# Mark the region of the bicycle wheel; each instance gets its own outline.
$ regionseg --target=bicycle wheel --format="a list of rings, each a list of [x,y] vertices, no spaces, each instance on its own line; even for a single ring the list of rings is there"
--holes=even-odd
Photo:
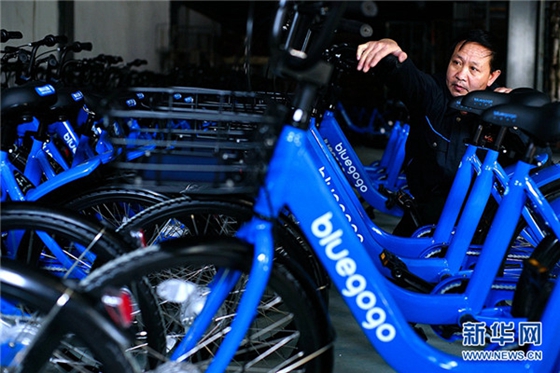
[[[333,364],[332,334],[324,306],[320,298],[309,283],[300,282],[292,261],[276,256],[271,277],[264,295],[260,301],[256,316],[247,334],[226,371],[260,372],[264,371],[323,372],[331,372]],[[233,318],[251,266],[252,248],[235,239],[186,238],[165,241],[124,255],[91,273],[81,284],[87,292],[94,292],[106,286],[118,286],[138,276],[146,276],[156,288],[169,279],[179,279],[199,290],[192,294],[207,294],[212,280],[219,269],[242,271],[242,276],[212,319],[211,325],[197,344],[197,348],[189,352],[189,362],[203,371],[211,361]],[[161,303],[166,318],[169,346],[171,351],[184,335],[200,311],[187,299],[177,304],[161,296]]]
[[[68,373],[77,372],[132,373],[137,371],[135,363],[124,350],[129,345],[126,337],[115,326],[93,309],[89,302],[79,294],[68,290],[60,281],[16,262],[4,260],[0,269],[1,292],[1,321],[0,336],[2,352],[0,356],[2,372],[45,372],[49,373],[64,372]]]
[[[32,266],[49,272],[58,277],[69,279],[80,279],[88,275],[91,269],[109,261],[126,251],[132,251],[132,246],[121,237],[97,222],[66,209],[58,209],[29,202],[2,203],[0,218],[0,227],[2,231],[2,258],[12,258]],[[126,285],[137,303],[138,312],[135,316],[135,328],[137,344],[145,344],[157,351],[164,351],[165,339],[163,321],[155,296],[147,283],[139,280]],[[138,360],[145,359],[138,354]]]
[[[512,315],[519,317],[525,317],[531,321],[535,321],[539,320],[546,306],[549,297],[557,281],[560,270],[560,242],[558,238],[553,235],[547,235],[541,242],[532,253],[529,259],[524,262],[523,268],[515,290],[512,305]]]
[[[253,216],[252,203],[241,199],[220,200],[190,197],[186,196],[168,200],[147,209],[138,214],[117,228],[117,232],[127,236],[136,231],[140,230],[144,237],[145,242],[149,245],[173,238],[188,236],[234,236],[241,225]],[[281,217],[276,227],[276,255],[283,255],[296,261],[311,278],[324,300],[328,305],[328,290],[331,284],[328,276],[295,223],[285,216]]]
[[[13,258],[49,271],[54,273],[58,273],[60,277],[73,278],[81,278],[89,272],[96,261],[105,262],[119,255],[132,244],[124,240],[113,232],[96,222],[79,215],[72,211],[31,202],[11,202],[2,204],[0,216],[0,221],[2,233],[2,253],[3,257]]]
[[[130,219],[136,214],[153,205],[168,199],[166,195],[147,190],[141,189],[113,187],[100,187],[67,200],[60,203],[68,208],[95,219],[102,222],[111,228],[116,228]]]
[[[538,214],[534,213],[530,202],[525,204],[533,219],[532,225],[528,225],[526,220],[522,217],[519,218],[512,240],[510,244],[511,248],[508,252],[509,257],[513,257],[517,260],[520,268],[523,260],[530,258],[535,247],[538,246],[540,240],[539,235],[542,233],[538,230],[546,230],[547,225]],[[494,199],[490,199],[487,204],[483,217],[480,222],[472,242],[478,244],[483,244],[486,237],[489,231],[493,220],[500,205]],[[560,180],[555,180],[538,188],[552,208],[556,211],[556,215],[560,217]]]

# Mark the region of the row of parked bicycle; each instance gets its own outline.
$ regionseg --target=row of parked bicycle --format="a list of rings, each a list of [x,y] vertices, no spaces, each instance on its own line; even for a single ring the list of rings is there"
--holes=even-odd
[[[415,205],[401,173],[408,123],[395,122],[382,158],[371,164],[363,164],[342,129],[346,120],[337,96],[340,74],[355,65],[355,46],[330,44],[329,40],[344,12],[344,2],[280,2],[271,35],[271,70],[280,77],[298,82],[294,92],[248,92],[189,87],[131,87],[116,94],[95,97],[77,87],[40,79],[18,82],[2,90],[1,230],[2,234],[0,361],[6,371],[98,372],[327,372],[333,369],[335,331],[328,317],[330,287],[336,287],[369,340],[386,362],[399,371],[522,371],[555,372],[560,369],[560,352],[558,347],[560,292],[554,285],[558,274],[560,223],[558,219],[559,165],[545,160],[532,149],[560,139],[560,105],[533,89],[517,89],[508,94],[480,91],[456,99],[454,108],[480,115],[480,132],[492,126],[504,135],[513,128],[527,137],[527,155],[511,167],[500,166],[501,136],[490,146],[475,135],[465,154],[438,225],[420,228],[412,237],[397,237],[379,228],[370,210],[398,216]],[[476,362],[435,349],[410,324],[428,324],[440,339],[472,341],[473,332],[482,337],[474,347],[491,357]],[[37,47],[28,60],[36,61]]]

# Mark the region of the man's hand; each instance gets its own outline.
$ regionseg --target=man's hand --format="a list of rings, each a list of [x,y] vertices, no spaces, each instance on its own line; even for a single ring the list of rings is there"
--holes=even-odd
[[[512,90],[512,88],[504,87],[499,87],[495,89],[494,92],[505,93],[510,93]]]
[[[378,41],[372,41],[359,45],[357,49],[357,59],[359,62],[356,70],[360,71],[367,72],[378,64],[380,60],[390,54],[395,55],[401,63],[407,59],[407,55],[393,39],[382,39]]]

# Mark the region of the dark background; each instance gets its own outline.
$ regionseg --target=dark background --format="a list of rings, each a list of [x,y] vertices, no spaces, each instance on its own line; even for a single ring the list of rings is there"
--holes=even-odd
[[[402,48],[420,69],[429,73],[446,70],[452,41],[461,33],[470,28],[481,28],[492,32],[503,45],[507,47],[508,21],[508,1],[376,1],[378,14],[374,18],[353,14],[344,17],[369,24],[373,30],[373,35],[367,38],[345,32],[336,32],[332,43],[349,43],[355,45],[371,40],[388,37],[396,40]],[[168,60],[174,68],[184,72],[194,68],[197,72],[185,78],[192,79],[184,84],[236,89],[251,89],[262,90],[271,89],[267,72],[268,40],[277,5],[276,1],[172,1],[171,6],[171,24],[178,22],[177,17],[183,7],[196,11],[221,24],[221,35],[216,44],[212,59],[206,58],[199,59],[196,67],[185,65],[185,61],[192,61],[187,52],[181,53],[181,43],[171,47],[177,52]],[[364,106],[378,105],[387,98],[387,92],[370,76],[359,73],[342,76],[343,97],[345,101]],[[249,56],[247,60],[247,19],[252,20]],[[355,1],[348,4],[353,8],[359,6],[362,2]],[[201,77],[206,81],[191,81]],[[175,40],[184,40],[180,36]]]
[[[507,33],[508,1],[377,1],[378,14],[375,18],[353,16],[352,19],[365,22],[372,26],[374,32],[370,39],[348,34],[339,34],[336,39],[357,43],[389,36],[398,41],[402,47],[414,60],[417,65],[423,69],[433,72],[446,64],[445,57],[449,45],[454,37],[469,28],[482,28],[492,32],[507,44]],[[171,22],[173,23],[180,7],[188,7],[222,24],[222,37],[218,48],[221,56],[231,56],[243,52],[249,14],[253,14],[252,56],[268,55],[268,38],[277,3],[273,1],[173,1],[171,5]],[[362,2],[354,1],[348,3],[357,4]]]

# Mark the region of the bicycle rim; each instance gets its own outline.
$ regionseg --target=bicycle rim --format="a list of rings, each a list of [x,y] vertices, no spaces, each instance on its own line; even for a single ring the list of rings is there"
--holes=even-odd
[[[262,372],[266,371],[275,372],[283,370],[297,372],[328,372],[332,367],[332,357],[331,334],[324,307],[317,294],[300,285],[297,279],[281,262],[281,258],[277,258],[269,284],[260,302],[255,319],[226,371]],[[192,240],[176,239],[126,254],[94,272],[81,284],[90,291],[109,285],[115,286],[133,276],[146,276],[155,289],[167,280],[178,279],[193,286],[198,294],[207,294],[218,269],[238,270],[244,273],[214,316],[210,326],[202,338],[188,355],[188,361],[203,371],[212,360],[236,313],[239,300],[244,291],[251,260],[251,251],[245,246],[231,242],[195,245]],[[198,315],[196,303],[192,298],[177,304],[161,297],[160,302],[166,322],[168,343],[166,355],[173,351]]]

